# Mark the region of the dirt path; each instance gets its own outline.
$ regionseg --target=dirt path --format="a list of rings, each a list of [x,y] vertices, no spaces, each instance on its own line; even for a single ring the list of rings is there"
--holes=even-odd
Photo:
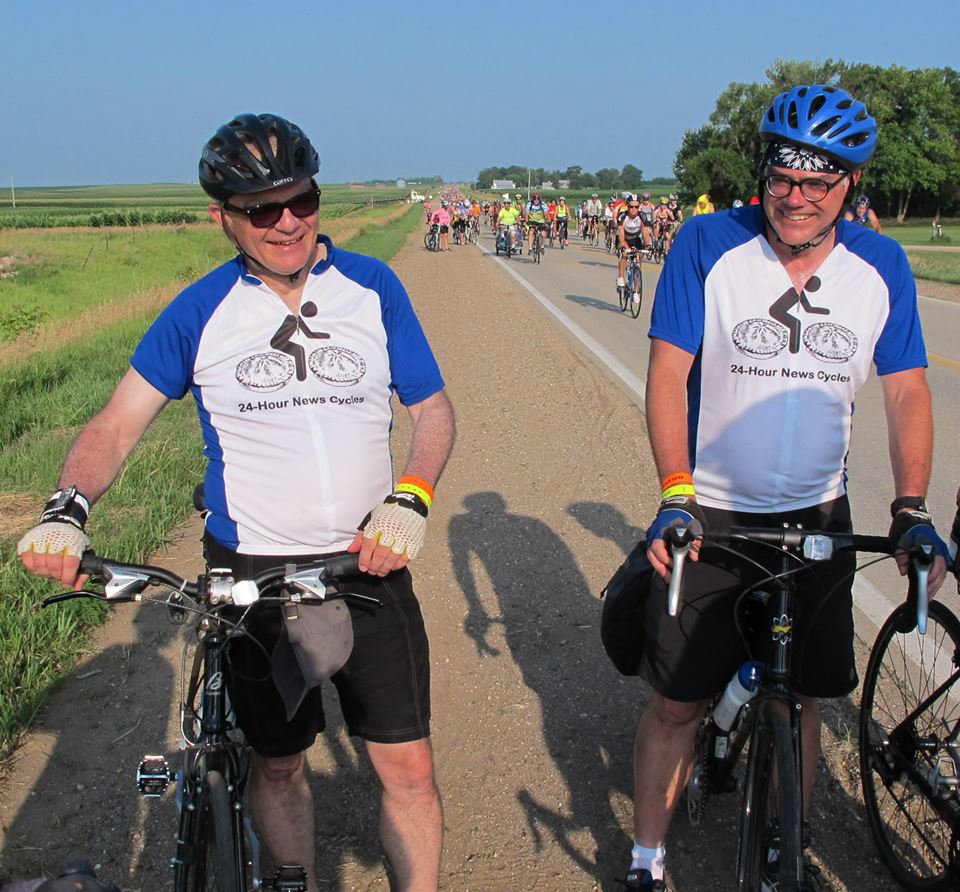
[[[411,293],[439,358],[458,414],[459,441],[431,512],[427,547],[413,568],[432,643],[435,750],[447,824],[441,888],[461,892],[620,889],[630,842],[632,733],[646,691],[638,681],[621,679],[603,656],[598,637],[599,591],[637,538],[657,499],[642,415],[491,260],[469,247],[438,256],[426,253],[417,231],[393,264]],[[175,824],[172,797],[144,803],[135,794],[134,773],[141,754],[164,752],[176,761],[174,702],[183,631],[168,624],[161,610],[122,608],[91,642],[90,656],[55,696],[0,787],[1,866],[18,877],[35,876],[73,849],[93,854],[105,876],[132,891],[165,888]],[[388,889],[376,836],[376,803],[368,761],[334,719],[331,732],[309,754],[317,802],[321,888],[331,890]],[[814,819],[815,853],[835,888],[862,892],[894,889],[878,863],[866,830],[856,779],[855,708],[845,700],[830,708]],[[671,888],[680,892],[731,889],[737,801],[731,796],[709,807],[704,825],[694,831],[679,814],[668,839]],[[157,559],[189,574],[198,568],[198,529],[192,524],[179,544]],[[397,451],[402,462],[407,426],[398,414]]]

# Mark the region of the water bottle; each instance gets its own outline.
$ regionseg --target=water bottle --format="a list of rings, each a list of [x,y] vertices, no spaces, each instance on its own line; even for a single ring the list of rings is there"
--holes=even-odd
[[[749,701],[756,692],[763,664],[759,661],[746,661],[732,678],[718,701],[714,707],[712,715],[714,722],[722,732],[729,732],[742,706]]]

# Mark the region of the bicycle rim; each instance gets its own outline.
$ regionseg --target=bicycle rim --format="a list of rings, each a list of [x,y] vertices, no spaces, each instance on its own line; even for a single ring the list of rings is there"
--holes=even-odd
[[[737,869],[738,892],[760,892],[768,870],[768,851],[771,843],[770,828],[776,820],[779,827],[779,861],[777,889],[781,892],[796,892],[802,879],[801,806],[798,763],[790,721],[785,713],[765,708],[758,717],[751,739],[741,815]]]
[[[640,268],[636,268],[632,276],[630,300],[630,311],[633,318],[635,319],[639,316],[642,304],[643,289],[642,282],[642,276]]]
[[[195,799],[195,809],[191,811],[184,805],[181,821],[181,838],[187,842],[178,852],[178,860],[174,883],[176,892],[243,892],[238,874],[238,844],[234,834],[233,815],[226,783],[220,772],[210,771],[204,776],[204,788]]]
[[[863,686],[859,735],[861,780],[869,825],[881,858],[899,884],[909,890],[945,890],[958,888],[958,865],[951,866],[951,847],[954,836],[960,832],[960,790],[940,787],[941,796],[931,802],[930,779],[950,764],[945,746],[960,718],[960,685],[947,684],[959,668],[960,622],[943,603],[930,602],[926,636],[916,630],[915,609],[904,603],[885,622],[872,649]],[[924,709],[910,721],[910,715],[929,699]]]

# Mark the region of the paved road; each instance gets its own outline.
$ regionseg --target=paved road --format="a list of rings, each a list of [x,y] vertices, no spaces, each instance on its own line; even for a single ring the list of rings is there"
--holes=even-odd
[[[653,264],[644,264],[644,303],[639,318],[635,320],[620,312],[615,291],[616,261],[601,247],[593,248],[574,238],[567,250],[548,249],[542,263],[538,265],[524,255],[507,260],[493,255],[493,237],[486,231],[479,244],[492,260],[509,270],[579,343],[621,384],[642,411],[648,353],[649,313],[661,268]],[[954,397],[960,372],[960,304],[920,297],[920,307],[930,362],[928,376],[933,393],[936,425],[934,472],[928,503],[942,531],[947,532],[954,513],[954,494],[960,479],[960,467],[954,459],[955,446],[960,440],[960,418]],[[872,533],[885,531],[889,522],[888,507],[892,491],[881,389],[875,377],[858,394],[850,461],[850,491],[859,531]],[[894,569],[888,563],[868,569],[858,577],[857,604],[876,625],[902,596],[903,586]]]

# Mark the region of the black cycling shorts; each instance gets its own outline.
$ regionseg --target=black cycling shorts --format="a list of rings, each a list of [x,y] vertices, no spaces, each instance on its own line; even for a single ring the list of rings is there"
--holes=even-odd
[[[430,680],[428,643],[420,608],[412,587],[411,575],[405,568],[382,578],[365,574],[350,579],[343,589],[378,598],[384,606],[373,611],[351,606],[355,646],[345,666],[331,678],[338,692],[341,710],[350,734],[377,743],[399,743],[428,738],[430,718]],[[283,628],[280,610],[272,605],[256,609],[249,628],[263,648],[243,636],[231,640],[227,650],[227,684],[237,721],[254,751],[266,757],[290,756],[308,749],[326,726],[320,686],[312,689],[288,724],[284,704],[270,677],[270,665],[264,654],[270,654]],[[231,567],[237,579],[248,578],[289,561],[306,562],[311,556],[290,557],[244,555],[231,552],[207,534],[203,543],[209,567]]]
[[[644,616],[644,642],[640,673],[664,698],[685,702],[709,699],[721,691],[745,659],[765,659],[771,646],[769,625],[761,621],[759,606],[752,598],[743,599],[739,610],[749,647],[740,638],[734,616],[737,601],[745,588],[764,577],[760,570],[739,557],[708,544],[701,549],[699,562],[687,561],[684,569],[682,605],[678,618],[666,613],[666,583],[655,574]],[[838,697],[848,694],[858,683],[853,644],[852,584],[856,558],[852,551],[798,572],[792,645],[793,685],[799,693],[814,697]],[[807,529],[850,531],[850,510],[846,496],[820,506],[779,514],[747,514],[703,507],[708,526],[720,529],[732,526],[779,526],[781,522],[800,523]],[[779,555],[772,549],[746,542],[736,550],[766,566],[771,573],[779,571]]]

